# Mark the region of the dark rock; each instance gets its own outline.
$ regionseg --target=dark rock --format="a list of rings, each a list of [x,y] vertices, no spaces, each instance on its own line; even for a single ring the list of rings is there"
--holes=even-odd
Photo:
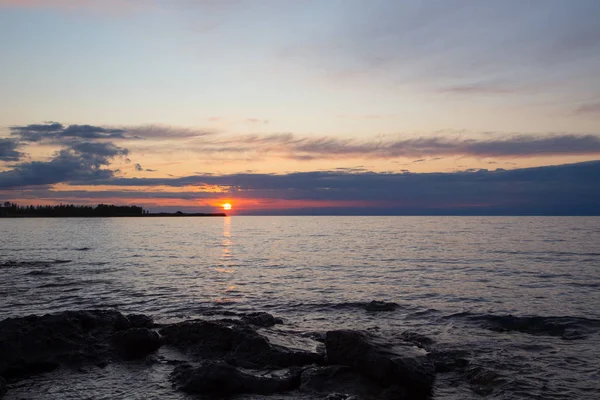
[[[244,323],[253,325],[261,327],[270,327],[277,324],[282,324],[283,322],[282,318],[277,318],[270,314],[265,312],[254,312],[256,313],[251,313],[244,315],[241,319]]]
[[[7,391],[7,387],[6,383],[2,377],[0,377],[0,398],[1,398],[5,395]]]
[[[0,321],[0,375],[9,378],[19,378],[51,370],[61,365],[79,366],[86,363],[98,364],[112,358],[113,352],[110,343],[110,338],[114,332],[128,326],[129,322],[123,315],[115,311],[101,310],[91,310],[89,311],[70,311],[40,316],[29,316],[21,318],[11,318]]]
[[[326,350],[329,364],[350,365],[358,371],[374,380],[385,387],[397,384],[403,387],[410,398],[419,399],[428,398],[431,394],[435,376],[435,369],[433,363],[425,356],[424,351],[407,344],[398,344],[393,346],[365,333],[347,330],[327,331],[326,340]]]
[[[166,326],[159,331],[163,337],[164,343],[200,356],[208,358],[221,357],[228,352],[232,350],[234,343],[238,342],[244,335],[240,328],[215,321],[208,321],[196,320],[194,321],[187,321]]]
[[[147,328],[130,328],[130,329],[116,332],[112,337],[112,341],[120,356],[126,359],[131,359],[144,357],[150,353],[158,349],[162,344],[159,334],[156,332]]]
[[[215,361],[205,360],[196,369],[189,365],[177,366],[171,375],[175,387],[187,393],[201,394],[228,395],[247,393],[256,394],[270,394],[292,390],[298,387],[300,383],[299,376],[299,371],[293,371],[281,377],[273,377],[259,376],[240,371],[236,368],[221,361]]]
[[[271,344],[268,339],[257,333],[251,326],[224,323],[223,321],[188,321],[167,326],[159,331],[163,335],[165,344],[171,345],[187,352],[195,357],[207,359],[225,358],[230,364],[251,368],[258,368],[268,366],[286,367],[298,365],[304,365],[316,363],[323,363],[324,355],[304,350],[298,350]]]
[[[128,320],[130,328],[153,328],[155,325],[153,320],[151,317],[141,314],[130,314],[125,318]]]
[[[326,396],[324,400],[359,400],[359,398],[358,397],[347,394],[336,393],[332,393]]]
[[[394,311],[398,308],[398,304],[393,302],[375,301],[371,301],[371,302],[365,305],[365,309],[368,311],[378,312],[379,311]]]

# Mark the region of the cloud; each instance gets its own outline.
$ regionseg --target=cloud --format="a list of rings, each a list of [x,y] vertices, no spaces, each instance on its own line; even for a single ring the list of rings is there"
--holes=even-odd
[[[56,152],[50,161],[38,161],[17,163],[10,171],[0,172],[0,189],[46,185],[76,181],[91,181],[110,178],[114,176],[115,171],[107,168],[115,157],[121,157],[128,154],[128,150],[117,146],[112,143],[100,143],[80,142]]]
[[[248,153],[253,152],[260,155],[267,155],[299,160],[309,160],[367,158],[389,159],[403,157],[452,156],[497,157],[516,157],[570,155],[593,155],[600,154],[600,135],[586,134],[519,134],[489,139],[466,139],[459,137],[450,137],[434,136],[411,138],[390,138],[374,140],[347,139],[336,137],[303,137],[288,133],[283,134],[259,135],[250,135],[224,139],[218,139],[200,142],[190,146],[189,149],[202,153]]]
[[[514,94],[519,92],[522,90],[506,87],[502,85],[491,83],[484,83],[481,82],[477,83],[466,83],[458,84],[442,87],[438,90],[440,93],[444,93],[461,95],[475,95],[479,94],[483,95]]]
[[[2,145],[5,149],[5,158],[18,159],[16,148],[32,143],[59,145],[85,152],[85,148],[92,148],[92,143],[107,144],[93,148],[94,152],[107,151],[109,156],[118,156],[114,143],[126,143],[128,148],[145,153],[178,152],[195,153],[211,160],[246,161],[272,159],[285,159],[305,161],[377,159],[386,160],[401,158],[426,159],[432,160],[452,156],[511,158],[562,156],[592,156],[600,154],[600,134],[552,133],[530,134],[507,134],[498,132],[474,133],[467,138],[452,131],[442,134],[414,137],[398,134],[366,139],[331,136],[310,136],[287,133],[240,135],[227,134],[209,130],[173,127],[162,125],[153,125],[130,127],[112,127],[88,125],[64,125],[55,121],[49,123],[10,127],[11,139],[5,139]]]
[[[116,139],[125,137],[125,130],[122,129],[108,128],[90,125],[73,125],[65,126],[57,122],[50,122],[43,124],[33,124],[25,126],[13,126],[9,128],[12,136],[18,137],[20,140],[28,142],[35,142],[70,139],[83,139],[87,140],[100,139]]]
[[[19,152],[18,149],[20,147],[20,143],[18,141],[11,139],[6,139],[0,138],[0,161],[18,161],[23,155],[23,153]]]
[[[256,212],[269,213],[269,204],[305,204],[308,208],[312,204],[328,207],[319,209],[312,208],[301,211],[306,213],[379,214],[591,214],[600,215],[600,188],[597,184],[597,178],[600,174],[600,161],[582,163],[511,170],[498,169],[493,171],[483,170],[446,173],[379,173],[359,171],[320,171],[283,174],[256,174],[252,173],[221,175],[196,175],[178,178],[126,178],[108,177],[104,179],[83,179],[81,185],[109,185],[114,189],[98,192],[74,191],[66,192],[36,192],[36,196],[85,198],[142,199],[180,199],[193,200],[226,198],[241,202],[254,199],[265,206]],[[188,186],[222,188],[219,192],[188,191]],[[143,192],[131,191],[132,187],[146,188]],[[147,190],[155,186],[161,186],[160,192]],[[301,212],[296,209],[285,211],[289,213]]]
[[[139,171],[143,171],[144,170],[142,166],[140,165],[142,164],[136,163],[134,167],[135,167],[135,170],[139,172]]]
[[[9,128],[11,136],[26,142],[61,143],[68,143],[73,140],[142,140],[146,139],[157,140],[168,140],[201,137],[213,134],[211,131],[172,127],[159,125],[148,125],[124,127],[108,127],[89,125],[70,125],[66,126],[57,122],[49,122],[42,124],[34,124],[23,126],[13,126]]]
[[[589,114],[600,115],[600,101],[596,102],[588,103],[582,105],[575,109],[575,114]]]
[[[130,127],[126,127],[122,129],[128,134],[130,139],[166,140],[186,139],[202,137],[214,135],[217,133],[212,130],[175,127],[164,125],[142,125],[144,126]]]

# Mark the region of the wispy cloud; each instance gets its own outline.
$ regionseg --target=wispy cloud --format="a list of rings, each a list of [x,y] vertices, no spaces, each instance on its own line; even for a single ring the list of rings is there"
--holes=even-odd
[[[539,135],[529,134],[498,135],[492,139],[466,139],[459,137],[432,136],[412,138],[385,138],[374,140],[348,139],[327,136],[317,137],[308,137],[285,133],[286,134],[250,135],[224,139],[215,138],[193,144],[190,148],[200,153],[244,153],[255,152],[256,154],[300,160],[370,158],[388,159],[404,157],[455,156],[493,157],[519,157],[565,155],[593,155],[600,154],[600,135],[588,134],[543,134]]]
[[[215,133],[208,130],[201,130],[160,125],[148,125],[136,126],[112,127],[88,125],[66,125],[56,122],[49,122],[41,124],[33,124],[22,126],[10,126],[10,135],[24,142],[61,143],[69,143],[73,140],[141,140],[145,139],[158,140],[170,140],[192,138],[207,136]]]
[[[371,139],[347,138],[336,136],[308,136],[291,133],[236,135],[201,129],[181,128],[159,125],[131,127],[108,127],[88,125],[69,125],[54,122],[10,127],[11,139],[3,140],[4,158],[15,160],[18,154],[17,148],[34,142],[58,145],[76,149],[79,144],[88,146],[92,143],[127,143],[130,149],[148,152],[172,152],[185,151],[215,159],[241,160],[284,159],[312,161],[317,160],[379,159],[411,158],[419,159],[455,156],[510,158],[523,158],[533,156],[567,156],[600,155],[600,134],[551,133],[529,134],[490,132],[466,136],[449,131],[443,134],[422,136],[402,135],[379,136]]]
[[[600,101],[596,101],[598,102],[593,102],[580,105],[580,106],[575,109],[575,113],[577,114],[592,115],[596,115],[600,116]]]

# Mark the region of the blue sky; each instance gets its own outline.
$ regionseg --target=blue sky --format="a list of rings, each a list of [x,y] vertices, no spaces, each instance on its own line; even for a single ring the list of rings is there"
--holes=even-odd
[[[2,196],[23,202],[96,201],[81,191],[99,192],[98,179],[114,201],[142,201],[153,210],[163,207],[212,208],[224,199],[238,203],[240,211],[267,208],[249,194],[215,182],[199,191],[197,183],[185,189],[193,198],[170,186],[169,180],[193,176],[245,174],[289,174],[344,170],[356,173],[461,173],[485,168],[520,169],[598,160],[600,144],[600,2],[593,0],[472,1],[244,0],[153,1],[131,0],[0,0],[0,152],[0,187]],[[160,191],[173,197],[154,196],[158,185],[131,188],[145,196],[120,196],[107,179],[160,179]],[[123,134],[103,137],[89,134],[114,130]],[[50,131],[51,122],[61,123],[62,129]],[[222,196],[207,195],[209,189]]]

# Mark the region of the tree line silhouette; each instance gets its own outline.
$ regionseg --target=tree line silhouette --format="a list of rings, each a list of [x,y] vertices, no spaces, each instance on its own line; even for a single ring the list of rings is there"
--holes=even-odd
[[[95,206],[66,204],[54,205],[38,205],[20,206],[17,204],[6,201],[0,209],[0,217],[81,217],[98,217],[121,216],[138,216],[148,214],[148,211],[139,206],[120,206],[103,204],[99,204]]]

